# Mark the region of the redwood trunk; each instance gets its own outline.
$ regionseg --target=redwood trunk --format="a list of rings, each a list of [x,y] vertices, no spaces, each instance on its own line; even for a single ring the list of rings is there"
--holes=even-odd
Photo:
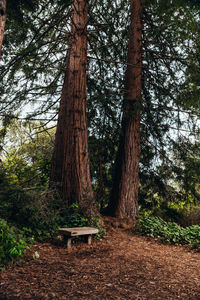
[[[0,3],[0,60],[1,58],[1,53],[3,41],[5,28],[6,18],[6,0],[1,0]]]
[[[102,151],[100,151],[99,156],[99,186],[98,195],[98,199],[100,210],[101,212],[103,208],[103,203],[104,191],[103,176],[103,169],[102,156],[101,158],[102,154]]]
[[[93,194],[90,175],[88,145],[88,138],[86,114],[86,75],[87,53],[87,33],[88,11],[88,0],[74,0],[73,9],[71,31],[71,40],[67,63],[67,67],[61,99],[61,103],[58,121],[52,166],[51,181],[56,182],[61,182],[62,194],[67,206],[73,203],[77,203],[84,209],[92,203],[93,203]]]
[[[110,211],[112,215],[121,218],[135,218],[138,214],[138,183],[139,167],[140,145],[140,112],[141,102],[142,82],[141,78],[142,74],[142,59],[141,55],[142,41],[142,7],[141,0],[131,0],[130,5],[131,21],[129,31],[129,40],[127,60],[127,67],[125,75],[125,91],[123,107],[122,129],[116,163],[115,175],[113,183],[113,188],[111,194]]]
[[[61,190],[62,184],[62,177],[64,161],[64,138],[65,140],[64,132],[66,124],[66,108],[65,110],[67,99],[69,74],[69,70],[68,66],[69,64],[70,50],[69,50],[65,76],[61,97],[57,125],[55,138],[55,142],[53,155],[51,164],[50,183],[50,187],[54,186],[55,187],[59,190]]]

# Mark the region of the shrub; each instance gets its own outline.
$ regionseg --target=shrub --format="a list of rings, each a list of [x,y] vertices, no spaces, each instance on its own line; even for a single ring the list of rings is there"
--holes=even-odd
[[[58,225],[60,205],[60,199],[54,199],[53,191],[44,190],[25,190],[21,188],[11,188],[13,189],[8,189],[5,193],[0,195],[0,217],[4,218],[21,229],[26,228],[26,236],[34,236],[38,239],[41,240],[52,237],[57,229]]]
[[[88,225],[91,226],[92,226],[98,229],[99,230],[98,234],[96,234],[94,238],[97,239],[98,239],[104,236],[105,235],[105,231],[106,231],[102,220],[99,215],[95,215],[93,214],[88,221]]]
[[[49,190],[45,188],[39,190],[37,189],[23,189],[19,187],[11,187],[0,193],[0,218],[5,218],[10,223],[14,224],[17,228],[21,229],[26,237],[30,237],[34,236],[37,240],[42,241],[53,238],[56,236],[59,227],[80,227],[92,225],[96,227],[98,222],[94,225],[94,220],[89,220],[82,212],[77,204],[73,204],[68,208],[65,207],[62,200],[56,190]]]
[[[173,222],[167,222],[162,219],[158,217],[148,216],[142,216],[139,220],[137,229],[140,234],[145,235],[152,237],[157,237],[164,242],[168,242],[174,244],[199,244],[200,242],[200,226],[196,225],[189,226],[185,228],[182,227]]]
[[[22,256],[24,252],[28,245],[20,235],[21,234],[17,234],[14,228],[9,226],[5,220],[4,219],[0,219],[0,268],[2,268],[7,262],[12,261]]]
[[[95,234],[95,238],[99,238],[103,236],[105,232],[105,230],[101,223],[101,221],[100,216],[93,214],[88,218],[82,213],[78,205],[74,203],[69,207],[65,213],[66,215],[67,216],[63,217],[64,223],[63,227],[77,227],[92,226],[98,229],[100,231],[99,232],[96,236]]]
[[[74,203],[65,211],[64,212],[63,217],[64,227],[83,227],[88,225],[88,220],[80,210],[78,205]],[[61,220],[62,222],[62,219]]]

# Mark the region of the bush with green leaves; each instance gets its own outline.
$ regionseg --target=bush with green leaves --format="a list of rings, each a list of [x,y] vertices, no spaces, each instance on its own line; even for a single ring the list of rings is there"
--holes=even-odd
[[[16,229],[13,228],[15,227],[10,227],[4,219],[0,219],[0,268],[4,268],[3,267],[7,262],[12,261],[22,256],[24,252],[28,246],[27,243],[19,233],[16,233]]]
[[[83,213],[82,214],[78,205],[74,203],[64,212],[65,214],[63,217],[64,227],[83,227],[88,225],[88,218],[85,217]]]
[[[0,193],[0,218],[4,218],[18,228],[22,230],[27,238],[34,236],[34,238],[40,241],[53,238],[57,235],[58,229],[60,227],[81,227],[94,225],[94,217],[92,221],[83,214],[80,208],[77,204],[73,204],[67,209],[58,193],[54,190],[46,189],[24,189],[11,187],[5,191]]]
[[[89,222],[88,220],[88,225],[94,227],[98,229],[98,234],[96,234],[94,238],[98,239],[104,236],[106,231],[104,225],[103,227],[103,223],[99,215],[92,214],[90,217]]]
[[[0,218],[4,218],[10,223],[14,225],[18,228],[22,230],[26,228],[25,234],[28,237],[34,236],[37,240],[42,240],[50,238],[54,235],[56,231],[59,226],[59,222],[60,218],[59,214],[62,207],[59,199],[55,199],[52,191],[45,189],[32,189],[28,190],[20,188],[10,188],[5,191],[0,193]]]
[[[63,217],[64,223],[63,227],[78,227],[91,226],[97,228],[99,231],[99,233],[95,235],[95,238],[99,238],[103,236],[105,232],[105,230],[101,223],[100,217],[101,216],[93,214],[89,216],[91,217],[86,217],[81,211],[79,205],[78,205],[74,203],[67,209],[65,217]]]
[[[184,228],[173,222],[167,222],[162,219],[158,217],[148,216],[141,216],[138,223],[137,228],[137,230],[140,234],[158,238],[164,242],[166,242],[174,244],[200,244],[200,226],[196,225],[189,226],[185,228]]]

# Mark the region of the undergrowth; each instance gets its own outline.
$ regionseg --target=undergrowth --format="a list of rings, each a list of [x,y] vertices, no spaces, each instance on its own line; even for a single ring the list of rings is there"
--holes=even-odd
[[[28,248],[28,243],[30,243],[30,240],[26,241],[21,232],[17,231],[17,229],[8,225],[6,221],[4,219],[0,219],[0,269],[3,269],[3,266],[9,262],[11,262],[22,256],[27,248]]]
[[[90,217],[86,217],[81,211],[78,205],[74,203],[68,208],[67,213],[65,217],[65,222],[63,226],[61,227],[78,227],[91,226],[96,228],[100,231],[95,236],[97,239],[103,236],[105,232],[105,230],[102,224],[101,225],[101,220],[99,216],[94,214],[90,215]]]
[[[182,245],[186,244],[190,244],[197,248],[198,249],[200,249],[200,226],[196,225],[189,226],[184,228],[173,222],[167,222],[162,219],[158,217],[148,216],[141,216],[139,220],[136,228],[138,233],[142,235],[146,235],[150,237],[157,238],[159,238],[161,241],[173,244]]]

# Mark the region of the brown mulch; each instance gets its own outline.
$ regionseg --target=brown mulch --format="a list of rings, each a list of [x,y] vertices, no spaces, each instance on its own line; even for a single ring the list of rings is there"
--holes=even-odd
[[[33,245],[23,260],[12,266],[7,267],[5,271],[0,273],[0,299],[82,299],[120,299],[163,299],[200,299],[200,253],[196,253],[191,251],[186,247],[166,245],[154,240],[134,235],[131,231],[117,228],[110,228],[105,239],[94,241],[91,246],[80,242],[72,246],[72,250],[68,250],[63,246],[58,246],[48,243],[38,243]],[[37,260],[33,255],[36,250],[40,256]]]

